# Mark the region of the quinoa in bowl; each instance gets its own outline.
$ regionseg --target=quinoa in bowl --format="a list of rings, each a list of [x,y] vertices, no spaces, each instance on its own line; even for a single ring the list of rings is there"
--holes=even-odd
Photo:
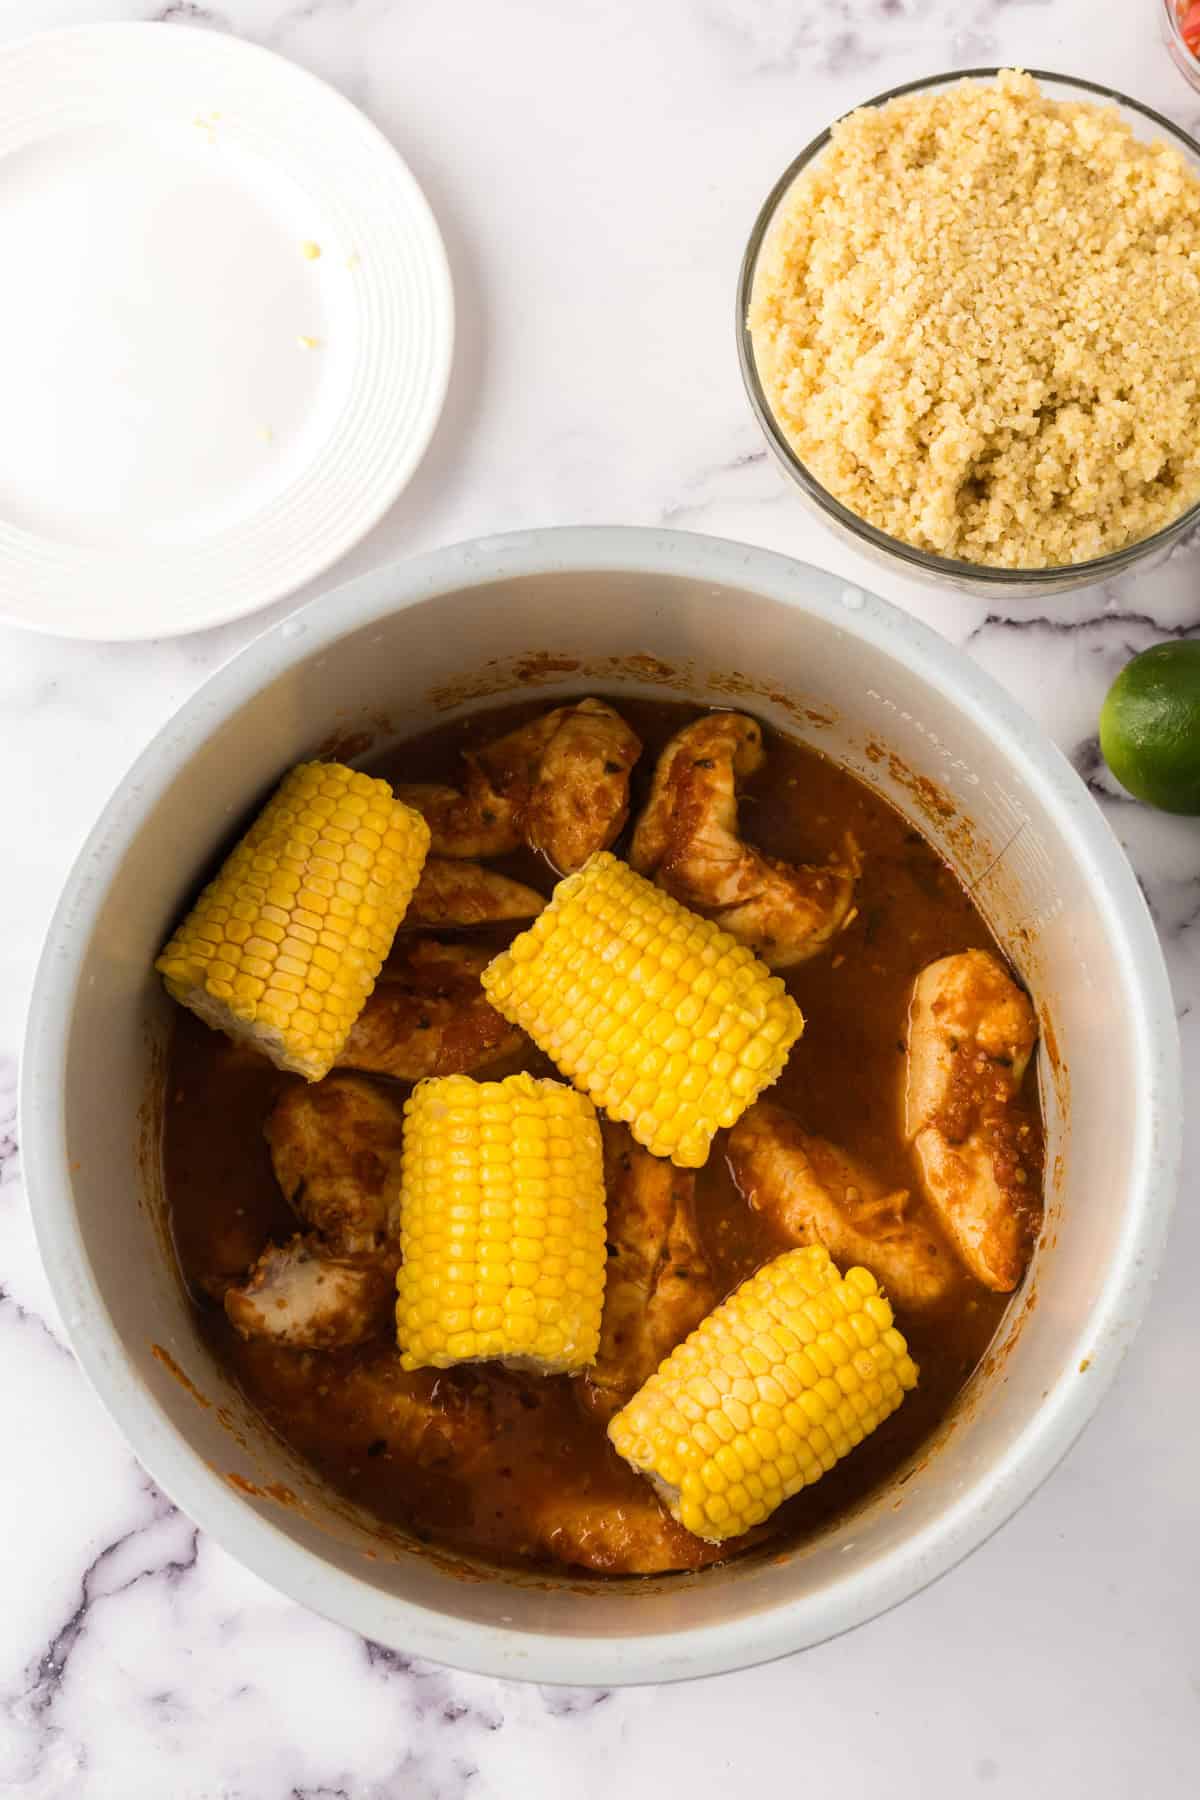
[[[937,560],[1013,571],[1069,568],[1120,553],[1168,529],[1200,500],[1200,178],[1176,148],[1142,141],[1116,107],[1050,98],[1030,74],[1002,70],[995,79],[924,87],[852,113],[835,125],[821,154],[806,160],[777,205],[754,265],[747,322],[755,373],[775,430],[812,480],[866,525]]]

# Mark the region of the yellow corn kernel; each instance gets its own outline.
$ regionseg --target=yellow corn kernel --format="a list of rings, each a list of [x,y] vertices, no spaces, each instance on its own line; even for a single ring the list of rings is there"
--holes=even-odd
[[[780,1073],[803,1026],[802,1014],[778,978],[717,925],[694,914],[610,854],[601,852],[557,886],[545,911],[483,972],[482,983],[494,1008],[528,1033],[566,1076],[614,1119],[624,1121],[645,1148],[686,1168],[703,1166],[715,1131],[730,1126]]]
[[[841,1277],[822,1245],[784,1253],[744,1283],[675,1349],[608,1426],[608,1435],[619,1455],[651,1480],[676,1520],[695,1535],[715,1543],[740,1534],[765,1520],[784,1500],[821,1477],[896,1410],[919,1374],[871,1273],[857,1266]]]
[[[214,1027],[253,1043],[278,1066],[317,1081],[331,1069],[371,991],[420,875],[429,844],[429,828],[420,814],[395,799],[387,783],[337,763],[306,763],[293,769],[178,927],[155,964],[171,996]],[[335,882],[342,904],[330,896]]]
[[[596,1359],[606,1270],[606,1206],[599,1125],[590,1101],[561,1083],[520,1073],[499,1081],[478,1082],[465,1075],[426,1079],[417,1085],[406,1105],[399,1214],[402,1262],[397,1278],[397,1336],[406,1370],[493,1359],[546,1374],[578,1371]]]

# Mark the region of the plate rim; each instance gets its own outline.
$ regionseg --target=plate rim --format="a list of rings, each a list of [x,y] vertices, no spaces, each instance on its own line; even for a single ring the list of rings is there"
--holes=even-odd
[[[379,525],[417,473],[441,421],[453,368],[457,325],[453,277],[442,231],[430,201],[404,155],[375,121],[337,86],[290,57],[235,33],[192,22],[153,19],[101,21],[29,31],[0,44],[0,63],[36,48],[116,46],[119,40],[164,44],[168,28],[174,40],[202,38],[222,55],[272,68],[272,78],[281,77],[320,93],[322,104],[381,152],[406,191],[406,202],[419,222],[424,241],[420,259],[430,280],[436,329],[430,339],[424,415],[405,452],[381,483],[371,505],[330,536],[302,573],[288,572],[267,581],[252,595],[178,621],[168,609],[152,621],[116,624],[110,620],[44,620],[12,608],[7,596],[0,592],[0,626],[22,630],[50,640],[99,643],[144,643],[187,636],[235,623],[297,593],[330,570]],[[217,541],[216,536],[197,540],[199,548]],[[120,557],[113,564],[114,579],[120,580]],[[188,55],[187,45],[180,43],[180,55]]]

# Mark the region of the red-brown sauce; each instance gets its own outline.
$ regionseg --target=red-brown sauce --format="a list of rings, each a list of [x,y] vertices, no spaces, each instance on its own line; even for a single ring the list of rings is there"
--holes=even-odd
[[[526,1559],[531,1501],[582,1489],[614,1506],[643,1496],[642,1481],[611,1451],[602,1426],[579,1406],[571,1379],[512,1375],[486,1366],[417,1376],[423,1391],[487,1406],[504,1453],[476,1483],[438,1457],[419,1463],[396,1454],[355,1399],[355,1373],[392,1366],[388,1344],[318,1354],[240,1339],[211,1295],[229,1277],[241,1275],[270,1238],[287,1239],[297,1226],[275,1183],[262,1131],[264,1117],[284,1085],[294,1080],[179,1011],[174,1035],[164,1132],[167,1193],[179,1261],[209,1344],[272,1426],[348,1498],[418,1535],[509,1563]],[[791,1109],[804,1126],[852,1150],[892,1185],[915,1188],[914,1169],[900,1129],[904,1037],[910,984],[928,961],[968,947],[996,948],[986,925],[951,869],[907,822],[862,783],[808,747],[768,731],[766,764],[746,789],[741,809],[743,834],[770,854],[792,861],[821,861],[851,829],[865,857],[855,917],[830,952],[788,973],[787,982],[805,1014],[806,1028],[770,1098]],[[920,1384],[901,1409],[835,1470],[780,1509],[769,1528],[776,1543],[794,1543],[813,1534],[880,1484],[927,1439],[986,1350],[1008,1302],[964,1274],[939,1314],[897,1318],[921,1369]],[[747,1207],[731,1181],[720,1135],[696,1186],[698,1215],[707,1253],[726,1292],[788,1245]],[[367,762],[372,772],[398,781],[454,780],[459,753],[545,710],[545,699],[477,713]],[[699,709],[679,702],[616,700],[645,745],[634,779],[633,817],[644,797],[659,749]],[[521,851],[493,866],[548,893],[555,878],[539,857]],[[542,1075],[555,1071],[537,1054],[491,1067],[489,1077],[525,1066]],[[1033,1073],[1020,1102],[1040,1133]],[[483,938],[500,948],[514,932],[494,929]]]

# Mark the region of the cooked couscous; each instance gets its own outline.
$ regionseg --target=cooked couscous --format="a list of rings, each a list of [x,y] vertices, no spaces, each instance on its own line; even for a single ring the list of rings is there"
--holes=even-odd
[[[758,262],[749,317],[756,362],[769,405],[797,456],[832,495],[877,528],[925,550],[970,562],[1020,568],[1078,563],[1148,537],[1200,498],[1200,182],[1173,148],[1139,141],[1114,108],[1050,100],[1024,72],[1003,71],[995,82],[965,81],[855,112],[836,124],[828,147],[799,175],[780,206]]]

